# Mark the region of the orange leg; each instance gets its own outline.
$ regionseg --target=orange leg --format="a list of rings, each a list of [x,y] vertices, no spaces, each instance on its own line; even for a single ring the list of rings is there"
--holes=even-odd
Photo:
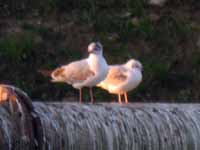
[[[89,89],[91,101],[92,104],[94,101],[93,94],[92,87],[90,87]]]
[[[82,103],[82,89],[80,87],[79,92],[79,103]]]
[[[125,99],[125,103],[128,104],[128,97],[126,91],[124,94]]]
[[[119,93],[118,96],[118,103],[121,104],[122,103],[121,99],[121,95]]]

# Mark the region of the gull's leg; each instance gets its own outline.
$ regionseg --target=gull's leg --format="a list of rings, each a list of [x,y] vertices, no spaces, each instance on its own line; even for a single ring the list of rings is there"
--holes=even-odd
[[[82,89],[80,87],[79,92],[79,102],[82,103]]]
[[[95,102],[94,101],[93,94],[92,87],[89,87],[90,96],[91,100],[91,103]]]
[[[121,104],[122,103],[121,100],[121,96],[122,95],[118,94],[118,103]]]
[[[124,94],[125,100],[126,105],[128,102],[128,97],[126,91]]]

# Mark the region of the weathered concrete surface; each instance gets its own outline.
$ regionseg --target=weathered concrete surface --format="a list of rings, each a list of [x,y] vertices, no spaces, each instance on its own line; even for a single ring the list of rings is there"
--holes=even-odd
[[[3,150],[27,150],[31,149],[48,150],[200,150],[200,104],[151,104],[147,103],[141,104],[136,103],[125,105],[119,105],[114,103],[110,104],[106,103],[100,104],[95,104],[63,103],[48,103],[36,102],[31,106],[25,104],[24,100],[20,100],[25,96],[18,96],[20,93],[16,93],[18,104],[13,106],[14,110],[12,113],[9,103],[3,102],[0,107],[0,149]]]
[[[86,105],[67,103],[46,103],[48,104],[40,103],[35,103],[34,105],[42,121],[45,141],[44,145],[45,149],[87,150],[162,150],[200,150],[200,104],[132,104],[126,105],[108,104]]]
[[[41,146],[43,142],[43,136],[41,127],[41,122],[38,114],[35,112],[34,107],[31,100],[26,93],[19,89],[13,86],[8,85],[0,84],[0,150],[30,150],[41,149]]]
[[[109,104],[82,105],[75,103],[46,103],[36,102],[34,104],[35,110],[38,114],[42,124],[43,142],[40,142],[40,149],[51,150],[131,150],[200,150],[200,104],[131,104],[127,105]],[[13,118],[9,111],[4,107],[0,107],[0,133],[1,141],[0,143],[1,149],[12,149],[13,145],[19,145],[20,149],[30,149],[29,144],[34,145],[34,141],[30,142],[30,140],[26,146],[24,146],[25,141],[16,127],[20,128],[17,119],[16,122],[11,118]]]

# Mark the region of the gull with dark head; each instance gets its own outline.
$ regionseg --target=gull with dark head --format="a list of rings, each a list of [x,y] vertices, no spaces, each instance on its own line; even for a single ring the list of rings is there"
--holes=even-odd
[[[135,88],[141,83],[142,79],[142,64],[138,61],[134,59],[130,59],[127,63],[118,65],[111,65],[110,64],[109,69],[106,79],[98,84],[97,86],[102,88],[106,90],[110,93],[114,94],[118,94],[118,102],[121,103],[121,95],[124,95],[125,99],[125,102],[128,103],[128,99],[127,92]]]
[[[103,48],[101,43],[99,42],[93,42],[89,44],[88,49],[89,56],[88,58],[77,61],[72,62],[66,65],[60,67],[54,70],[51,75],[53,83],[54,82],[65,82],[73,86],[74,88],[79,89],[79,101],[82,102],[82,88],[85,87],[89,87],[90,91],[90,95],[91,101],[92,103],[94,101],[93,96],[92,87],[104,80],[108,72],[108,66],[106,61],[103,56]]]

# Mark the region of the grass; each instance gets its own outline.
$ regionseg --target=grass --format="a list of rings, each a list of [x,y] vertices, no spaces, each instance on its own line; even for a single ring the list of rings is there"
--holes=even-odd
[[[133,32],[135,37],[140,37],[142,39],[146,39],[144,40],[150,41],[152,40],[155,33],[155,28],[156,28],[148,17],[143,17],[145,18],[141,18],[138,23],[139,24],[132,24],[132,26],[130,25],[128,26],[132,28],[128,29],[127,28],[127,32],[133,31],[131,32]]]
[[[200,54],[199,53],[195,53],[192,59],[192,63],[194,67],[195,68],[199,70],[200,70],[199,65],[200,67]]]
[[[192,32],[192,28],[190,26],[186,21],[180,20],[171,16],[163,16],[161,20],[156,24],[157,28],[155,28],[155,31],[153,37],[154,40],[157,41],[157,45],[158,43],[160,47],[162,46],[168,48],[175,47],[173,46],[177,44],[176,43],[182,40],[188,40],[191,36]]]
[[[130,58],[137,58],[144,64],[144,78],[142,83],[137,89],[130,93],[130,99],[135,97],[145,99],[145,95],[157,96],[161,98],[168,95],[179,98],[183,97],[186,99],[192,96],[192,91],[199,95],[197,90],[193,87],[191,79],[195,78],[198,84],[199,76],[199,67],[200,63],[199,50],[195,45],[196,37],[200,33],[198,20],[195,20],[193,14],[198,13],[194,7],[198,7],[199,2],[192,0],[188,1],[184,0],[175,2],[169,1],[165,7],[160,8],[147,6],[147,0],[129,0],[125,1],[115,0],[99,1],[87,0],[83,1],[75,0],[71,1],[55,0],[31,1],[29,5],[25,5],[23,9],[18,9],[9,6],[7,11],[13,8],[15,10],[10,12],[14,17],[17,10],[21,10],[20,13],[31,18],[31,23],[22,17],[18,20],[21,31],[17,33],[2,34],[0,41],[0,61],[3,62],[1,72],[8,72],[5,78],[13,81],[17,85],[27,90],[33,97],[39,97],[44,93],[44,99],[61,99],[65,96],[78,95],[77,91],[70,87],[65,85],[54,85],[50,84],[48,79],[37,74],[37,68],[51,69],[62,64],[85,57],[87,53],[78,49],[85,45],[81,41],[100,40],[104,46],[104,54],[109,64],[124,63]],[[98,89],[94,91],[98,100],[116,98],[115,96],[111,96],[106,92]],[[9,65],[17,62],[14,69],[9,70]],[[156,14],[158,19],[152,19],[150,14]],[[46,28],[46,23],[48,19],[52,21],[50,25]],[[34,19],[42,21],[40,25],[34,22]],[[18,8],[22,6],[22,0],[17,4]],[[53,30],[60,25],[59,31]],[[187,72],[192,73],[192,76],[188,76]],[[172,63],[177,60],[177,66]],[[84,98],[89,99],[87,93]],[[72,26],[68,28],[68,26],[71,22]],[[185,55],[189,53],[190,57]],[[27,68],[31,68],[30,72]],[[22,76],[26,73],[26,77]]]
[[[167,63],[161,63],[157,62],[159,63],[155,63],[151,65],[151,67],[152,73],[153,73],[155,78],[162,81],[163,80],[167,79],[169,75],[170,71],[170,65]]]
[[[181,89],[177,95],[176,99],[179,100],[184,101],[188,102],[186,101],[191,100],[192,94],[190,90],[191,89],[182,89],[182,91]]]
[[[127,5],[128,10],[135,16],[144,16],[146,14],[146,10],[145,7],[147,3],[147,1],[145,0],[128,0]]]
[[[12,60],[17,62],[21,60],[23,58],[25,58],[36,45],[36,44],[35,40],[36,36],[34,33],[30,32],[24,32],[22,33],[13,33],[4,38],[0,40],[0,50],[1,52]]]
[[[128,59],[133,58],[132,56],[132,52],[131,54],[127,47],[127,45],[123,44],[122,44],[117,47],[113,47],[112,45],[107,45],[109,46],[105,47],[106,51],[106,53],[104,54],[106,58],[107,59],[109,64],[114,64],[119,63],[117,64],[125,63]]]
[[[35,26],[30,24],[24,23],[23,22],[22,27],[23,29],[29,32],[30,32],[41,35],[42,36],[48,36],[48,34],[50,31],[50,29],[46,27],[42,26]]]

